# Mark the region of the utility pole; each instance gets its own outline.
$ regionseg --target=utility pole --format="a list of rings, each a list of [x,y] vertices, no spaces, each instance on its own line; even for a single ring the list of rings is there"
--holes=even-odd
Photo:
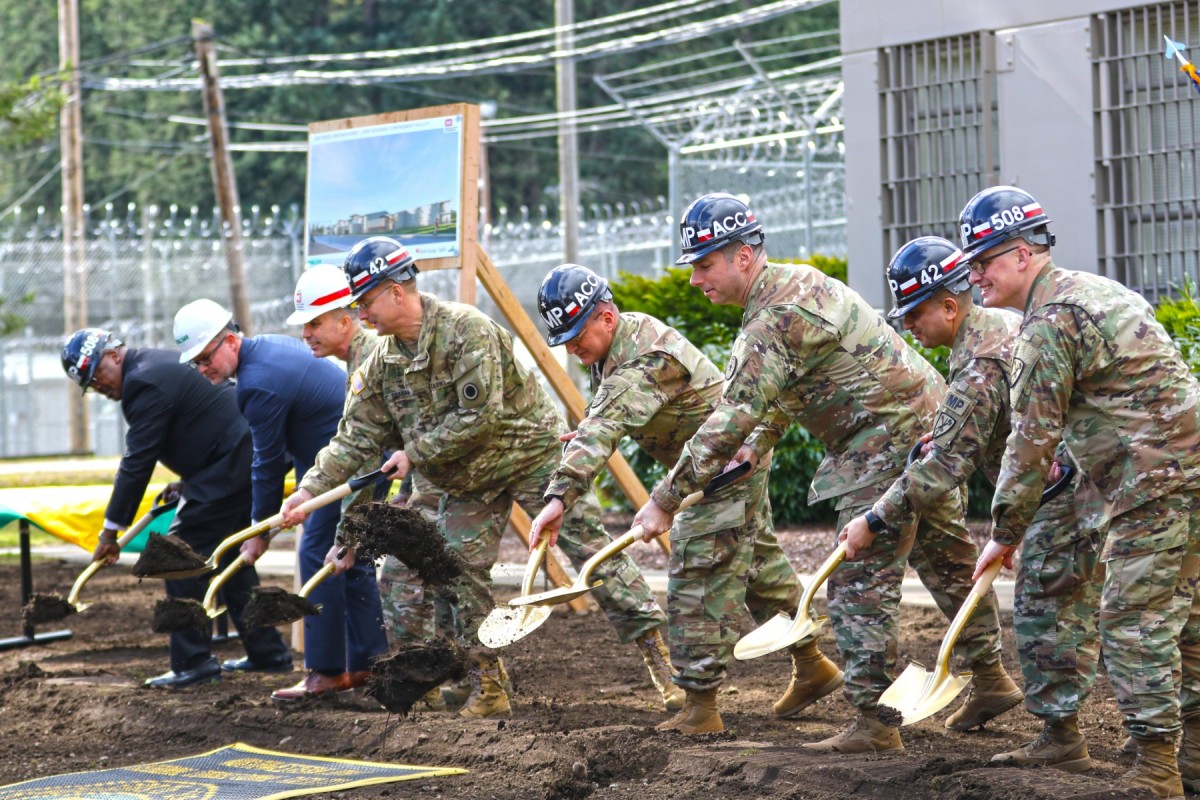
[[[574,115],[576,110],[576,77],[574,60],[570,58],[559,58],[556,62],[557,94],[557,107],[559,115],[558,138],[560,185],[560,218],[563,228],[563,260],[569,263],[579,263],[579,196],[578,181],[579,171],[576,124]],[[574,44],[573,32],[574,10],[573,0],[556,0],[556,49],[561,53],[571,50]]]
[[[64,335],[68,336],[86,325],[87,307],[84,239],[81,90],[78,66],[80,61],[78,5],[76,0],[59,0],[59,22],[60,72],[66,76],[63,89],[66,101],[60,113],[60,148],[63,209],[63,299]],[[87,408],[82,394],[68,384],[68,406],[69,448],[72,453],[85,453],[91,450]]]
[[[219,73],[213,46],[213,27],[200,20],[193,20],[192,31],[202,84],[203,107],[206,116],[211,152],[212,178],[222,223],[222,243],[227,265],[230,296],[234,318],[244,333],[251,334],[251,321],[249,301],[247,296],[239,197],[231,157],[228,148],[228,137],[223,97],[219,83]]]

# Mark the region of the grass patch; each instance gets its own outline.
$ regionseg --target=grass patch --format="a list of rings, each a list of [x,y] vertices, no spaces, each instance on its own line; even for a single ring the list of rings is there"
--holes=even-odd
[[[30,539],[31,547],[41,547],[62,545],[68,543],[31,524],[30,533]],[[19,528],[17,524],[11,523],[0,530],[0,549],[19,548]]]

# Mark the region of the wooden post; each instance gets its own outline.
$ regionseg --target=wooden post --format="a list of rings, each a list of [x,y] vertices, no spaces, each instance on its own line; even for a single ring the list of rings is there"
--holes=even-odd
[[[547,380],[564,404],[570,424],[574,426],[582,420],[586,407],[582,396],[551,352],[543,337],[519,303],[482,248],[477,248],[477,272],[479,279],[517,335],[522,340]],[[636,509],[648,502],[649,494],[620,452],[614,452],[608,463],[608,468],[624,494]],[[656,540],[664,552],[670,553],[669,536],[662,533]]]
[[[83,183],[81,113],[81,92],[79,72],[79,37],[78,0],[59,0],[59,22],[60,70],[67,76],[63,90],[67,99],[60,112],[61,179],[63,203],[63,285],[64,336],[68,336],[87,325],[87,306],[83,219]],[[70,452],[80,454],[91,450],[87,408],[84,398],[74,383],[67,382],[68,418]]]
[[[239,197],[229,147],[223,96],[219,84],[219,74],[213,47],[213,27],[200,20],[193,20],[192,33],[201,76],[203,104],[211,148],[211,163],[214,188],[222,223],[222,245],[227,264],[230,299],[234,317],[244,333],[252,334],[252,325],[246,283]]]

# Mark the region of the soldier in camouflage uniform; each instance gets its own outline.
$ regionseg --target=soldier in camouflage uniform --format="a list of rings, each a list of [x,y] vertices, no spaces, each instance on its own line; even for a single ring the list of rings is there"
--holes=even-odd
[[[617,310],[606,280],[585,267],[567,264],[554,269],[543,282],[538,295],[539,312],[548,328],[551,347],[562,344],[589,369],[594,397],[576,431],[568,437],[560,465],[545,492],[547,505],[532,523],[531,546],[548,534],[553,545],[565,513],[591,489],[592,481],[625,435],[629,435],[654,459],[665,466],[673,465],[686,441],[710,415],[722,392],[722,376],[710,360],[673,328],[650,316]],[[759,624],[780,613],[793,614],[803,589],[775,538],[767,490],[771,456],[767,453],[749,477],[711,495],[679,515],[672,530],[668,590],[670,658],[678,672],[673,680],[688,693],[681,713],[657,727],[691,734],[725,730],[716,706],[716,692],[723,681],[746,605]],[[790,717],[842,685],[841,671],[821,653],[815,639],[793,648],[794,676],[786,694],[774,705],[777,716]]]
[[[1063,440],[1083,478],[1077,489],[1077,512],[1084,526],[1108,529],[1102,557],[1107,567],[1100,603],[1100,631],[1107,673],[1128,731],[1138,746],[1138,761],[1125,780],[1160,797],[1183,796],[1180,770],[1192,780],[1200,775],[1200,619],[1191,612],[1200,564],[1200,497],[1197,480],[1200,475],[1200,388],[1144,298],[1105,278],[1056,268],[1049,253],[1054,241],[1040,203],[1021,189],[1004,186],[984,190],[967,203],[960,217],[965,252],[986,306],[1024,308],[1024,319],[1014,346],[1010,370],[1012,425],[992,506],[994,531],[976,567],[979,574],[995,559],[1009,560],[1033,516],[1056,446]],[[1183,726],[1185,741],[1177,762],[1174,744]],[[1179,690],[1173,676],[1182,670]]]
[[[946,392],[944,379],[855,292],[811,267],[768,263],[760,225],[743,202],[727,194],[700,197],[687,211],[681,224],[685,263],[693,263],[692,281],[715,303],[731,303],[744,307],[743,328],[732,349],[724,393],[714,412],[685,446],[682,456],[635,519],[651,534],[667,530],[681,499],[720,471],[732,455],[744,461],[769,452],[791,419],[799,422],[828,449],[809,490],[810,502],[836,497],[840,527],[867,511],[903,469],[908,447],[933,425],[936,407]],[[845,695],[860,713],[844,733],[805,748],[841,752],[903,751],[898,731],[877,718],[878,698],[891,683],[896,658],[900,589],[905,564],[919,542],[913,564],[948,618],[959,608],[971,590],[971,562],[960,555],[970,546],[959,493],[953,493],[918,522],[911,512],[897,519],[854,561],[843,561],[829,578],[828,597],[837,645],[845,661]],[[983,607],[964,634],[964,653],[971,663],[993,663],[1001,649],[994,603]]]
[[[491,609],[490,574],[513,501],[535,514],[556,463],[565,422],[535,378],[514,359],[510,335],[474,308],[416,292],[414,261],[400,243],[386,237],[371,237],[356,245],[344,263],[360,316],[387,338],[354,373],[340,428],[282,510],[291,525],[303,518],[293,510],[301,502],[342,482],[388,447],[396,451],[385,463],[385,472],[402,477],[414,468],[442,492],[437,517],[440,532],[469,565],[466,586],[457,586],[456,633],[474,646],[479,623]],[[597,571],[606,584],[595,593],[623,643],[657,637],[666,618],[634,563],[624,556],[609,560]],[[467,716],[496,716],[510,713],[500,658],[476,648],[472,672],[473,694],[462,712]],[[577,566],[610,542],[600,522],[598,502],[591,496],[581,501],[566,522],[561,548]]]

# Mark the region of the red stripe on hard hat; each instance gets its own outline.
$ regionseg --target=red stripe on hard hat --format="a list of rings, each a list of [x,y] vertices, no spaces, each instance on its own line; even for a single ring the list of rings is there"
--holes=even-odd
[[[364,272],[354,279],[354,285],[357,286],[365,282],[370,278],[371,274],[368,272]]]
[[[941,263],[943,271],[949,271],[957,265],[962,255],[961,251],[956,251],[953,255]]]
[[[393,265],[404,258],[408,256],[407,249],[401,248],[386,257],[386,260],[389,265]]]
[[[350,294],[350,288],[347,287],[315,299],[310,306],[321,306],[332,302],[347,296]]]

